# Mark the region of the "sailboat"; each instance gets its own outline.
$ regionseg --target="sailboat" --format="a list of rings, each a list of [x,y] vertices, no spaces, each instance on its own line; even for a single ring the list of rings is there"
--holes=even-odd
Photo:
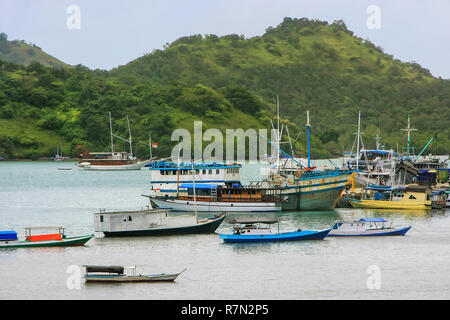
[[[96,171],[105,171],[128,170],[139,170],[157,157],[146,160],[140,161],[135,157],[133,156],[131,131],[128,116],[127,117],[129,135],[129,139],[125,139],[119,136],[113,134],[112,129],[111,113],[109,113],[111,143],[111,152],[90,152],[84,155],[78,164],[79,167],[85,170]],[[120,152],[114,151],[114,147],[113,136],[129,143],[130,147],[130,153],[122,151]]]

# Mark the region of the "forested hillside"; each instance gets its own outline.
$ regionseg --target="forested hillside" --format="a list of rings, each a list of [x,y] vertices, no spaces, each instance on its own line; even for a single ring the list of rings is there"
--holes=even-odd
[[[369,41],[356,37],[341,20],[331,24],[321,21],[285,18],[276,28],[269,27],[262,36],[247,39],[235,34],[220,37],[213,35],[183,37],[128,64],[109,71],[92,71],[80,66],[73,68],[49,68],[36,63],[24,66],[4,62],[0,64],[0,153],[13,157],[38,157],[53,154],[57,143],[63,144],[65,154],[75,155],[82,149],[107,150],[109,141],[108,112],[113,114],[115,133],[126,137],[126,115],[130,117],[134,140],[147,141],[150,133],[162,148],[158,149],[159,155],[167,155],[171,149],[170,135],[174,128],[192,128],[194,120],[203,120],[205,128],[270,128],[270,119],[275,117],[276,96],[280,95],[280,109],[283,122],[288,124],[293,139],[304,128],[306,108],[310,108],[313,137],[313,157],[338,156],[351,149],[360,109],[366,147],[373,147],[375,134],[379,133],[386,148],[402,148],[407,143],[403,129],[409,113],[413,127],[420,130],[413,133],[412,141],[417,150],[421,149],[436,131],[439,137],[427,151],[441,154],[448,153],[450,146],[450,81],[433,77],[431,73],[414,62],[401,62]],[[303,133],[295,146],[299,155],[305,155],[305,141]],[[138,143],[135,148],[140,156],[147,156],[148,148]]]

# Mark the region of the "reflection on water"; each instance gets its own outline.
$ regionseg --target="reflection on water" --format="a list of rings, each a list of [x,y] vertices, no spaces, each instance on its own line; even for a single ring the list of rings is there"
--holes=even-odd
[[[261,215],[280,219],[280,232],[302,229],[318,230],[331,227],[336,220],[356,220],[361,218],[382,217],[392,221],[395,226],[411,225],[412,229],[403,237],[353,238],[328,238],[317,240],[271,243],[224,244],[218,233],[232,233],[231,219],[254,214],[230,213],[214,234],[144,237],[112,238],[97,237],[89,241],[85,247],[12,249],[0,250],[0,274],[8,276],[0,276],[0,299],[245,299],[432,299],[450,299],[450,277],[447,272],[450,258],[450,210],[412,211],[341,208],[317,212],[289,212],[269,213]],[[69,163],[35,162],[1,162],[0,167],[0,212],[1,230],[15,230],[23,237],[23,228],[30,226],[59,225],[66,227],[67,236],[93,233],[93,213],[102,208],[109,210],[135,210],[148,206],[148,199],[140,196],[149,189],[149,173],[145,170],[130,172],[86,172],[75,167],[70,171],[61,171],[56,168],[74,165]],[[109,284],[81,284],[80,289],[70,291],[66,284],[68,276],[67,267],[88,265],[136,265],[141,273],[170,273],[188,269],[175,283]],[[380,266],[382,283],[380,290],[368,290],[367,285],[367,268],[372,265]],[[257,165],[243,170],[244,178],[254,177],[260,169]],[[207,213],[199,213],[200,217],[212,216]]]

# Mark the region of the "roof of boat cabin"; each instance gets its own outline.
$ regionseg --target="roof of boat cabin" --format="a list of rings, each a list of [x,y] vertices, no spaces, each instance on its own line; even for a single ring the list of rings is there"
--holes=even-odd
[[[386,222],[388,221],[383,218],[362,218],[356,221],[371,222]]]
[[[125,215],[138,214],[142,214],[161,213],[171,211],[168,209],[151,209],[149,210],[144,210],[126,211],[110,211],[112,212],[102,211],[94,213],[95,214],[105,215],[112,214],[121,214]]]
[[[252,224],[256,223],[271,224],[277,223],[280,221],[279,220],[275,218],[263,217],[246,217],[244,218],[240,218],[231,220],[230,223],[237,224]]]

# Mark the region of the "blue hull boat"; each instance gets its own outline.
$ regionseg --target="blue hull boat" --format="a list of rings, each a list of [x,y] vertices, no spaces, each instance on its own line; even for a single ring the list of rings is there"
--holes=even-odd
[[[231,243],[254,242],[270,242],[285,241],[308,240],[323,240],[327,236],[331,229],[324,229],[326,230],[314,231],[298,231],[282,233],[274,234],[270,233],[266,234],[221,234],[220,235],[224,242]]]

